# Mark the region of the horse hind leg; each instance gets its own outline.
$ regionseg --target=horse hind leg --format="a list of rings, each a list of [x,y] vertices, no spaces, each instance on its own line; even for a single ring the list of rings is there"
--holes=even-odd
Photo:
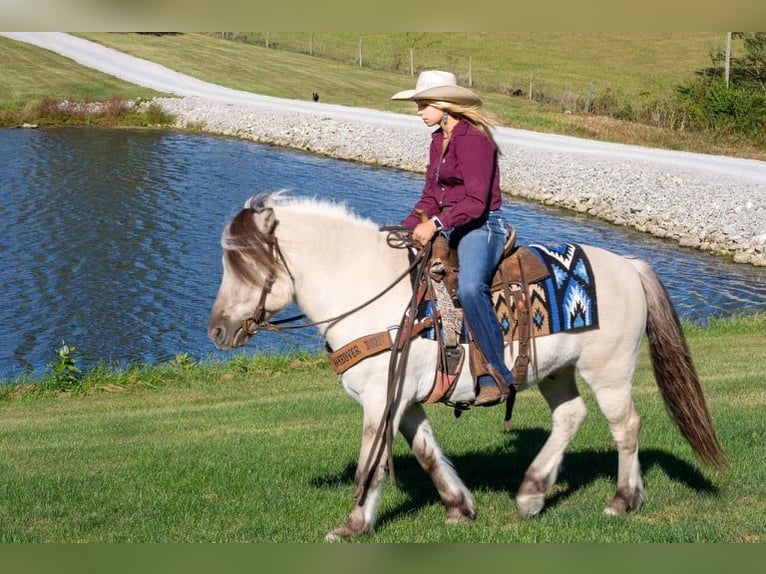
[[[638,439],[641,427],[641,420],[634,406],[631,394],[632,368],[629,373],[620,376],[614,371],[609,375],[604,371],[597,376],[591,372],[581,373],[594,392],[596,400],[607,421],[618,452],[618,470],[616,494],[605,508],[604,513],[610,515],[620,515],[640,509],[644,499],[644,487],[638,455]]]
[[[639,510],[643,504],[645,491],[638,456],[638,437],[641,425],[640,418],[631,401],[627,415],[623,417],[619,424],[610,423],[610,429],[618,449],[618,468],[617,491],[614,497],[604,509],[604,513],[611,515],[620,515],[630,512]]]
[[[474,501],[470,492],[458,476],[452,464],[443,453],[433,435],[430,423],[421,405],[417,404],[412,406],[405,412],[400,425],[400,431],[408,442],[419,464],[432,480],[445,507],[447,523],[469,522],[475,519]]]
[[[555,484],[564,454],[588,412],[576,385],[573,367],[569,367],[550,377],[539,382],[538,387],[549,406],[552,416],[552,430],[546,442],[527,470],[516,497],[518,507],[521,514],[526,517],[537,515],[544,507],[546,496]]]
[[[597,400],[609,424],[610,430],[618,450],[618,466],[617,489],[615,496],[605,508],[604,513],[611,515],[620,515],[630,512],[639,510],[643,504],[645,492],[638,455],[638,439],[641,427],[641,420],[634,406],[629,390],[623,392],[597,393]]]

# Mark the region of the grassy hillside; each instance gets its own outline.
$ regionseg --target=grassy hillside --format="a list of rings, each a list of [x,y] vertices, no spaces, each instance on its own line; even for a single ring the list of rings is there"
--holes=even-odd
[[[389,101],[391,93],[414,86],[415,78],[409,75],[410,51],[412,47],[416,71],[431,68],[453,70],[464,84],[468,84],[469,64],[474,88],[482,94],[487,108],[501,125],[635,144],[766,159],[766,151],[738,142],[713,142],[700,134],[681,133],[580,112],[578,107],[587,98],[613,102],[663,99],[679,84],[710,65],[709,53],[724,40],[719,33],[593,33],[456,33],[447,35],[434,33],[359,34],[347,33],[237,33],[235,42],[207,34],[151,35],[139,34],[88,33],[81,36],[215,83],[269,95],[307,100],[317,91],[322,102],[412,113],[412,104]],[[527,99],[531,75],[533,93],[545,92],[547,104]],[[360,39],[364,67],[358,65]],[[519,88],[523,96],[509,95]]]
[[[118,33],[88,33],[79,35],[211,82],[267,95],[307,100],[317,91],[322,102],[412,113],[412,104],[389,101],[391,93],[414,86],[415,78],[409,74],[411,48],[416,69],[439,68],[453,70],[466,85],[470,74],[474,87],[486,101],[486,108],[501,125],[642,145],[766,159],[766,151],[738,141],[713,141],[701,134],[680,133],[591,114],[579,113],[584,101],[625,102],[665,98],[676,86],[709,65],[709,52],[723,40],[718,33],[629,34],[611,33],[477,33],[433,34],[271,33],[267,34],[239,33],[234,41],[207,34],[154,35]],[[153,93],[75,64],[37,48],[0,38],[0,67],[4,75],[0,87],[0,111],[27,99],[60,98],[144,97]],[[527,98],[531,78],[533,94],[545,94],[545,104]],[[360,39],[364,66],[357,65]],[[513,96],[514,90],[521,90],[522,96]]]
[[[0,37],[0,109],[7,109],[47,97],[72,101],[99,100],[114,97],[134,98],[139,97],[154,97],[161,94],[155,91],[139,87],[102,73],[84,67],[69,59],[31,45]]]
[[[465,85],[470,78],[477,89],[502,92],[520,88],[526,91],[532,74],[533,83],[555,92],[585,92],[590,86],[596,91],[614,87],[633,97],[666,89],[710,64],[708,55],[711,49],[722,46],[723,34],[717,33],[576,33],[572,32],[524,33],[467,33],[271,33],[236,33],[233,39],[304,53],[358,66],[360,43],[364,66],[409,75],[411,54],[415,71],[434,68],[454,71]]]

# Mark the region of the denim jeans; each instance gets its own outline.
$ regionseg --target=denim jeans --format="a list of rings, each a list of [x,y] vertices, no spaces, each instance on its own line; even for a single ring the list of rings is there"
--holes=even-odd
[[[508,233],[498,212],[490,212],[486,220],[454,229],[450,235],[451,247],[457,246],[459,259],[458,298],[464,312],[464,317],[472,332],[475,340],[489,364],[501,375],[509,386],[513,384],[513,376],[504,361],[504,345],[502,332],[491,302],[490,285],[494,272],[500,260]],[[486,380],[480,380],[480,384],[486,384]]]

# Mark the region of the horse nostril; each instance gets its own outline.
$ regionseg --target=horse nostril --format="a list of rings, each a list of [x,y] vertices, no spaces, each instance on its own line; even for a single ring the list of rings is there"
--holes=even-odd
[[[213,327],[209,332],[209,338],[216,344],[220,344],[225,338],[225,332],[223,328],[219,327]]]

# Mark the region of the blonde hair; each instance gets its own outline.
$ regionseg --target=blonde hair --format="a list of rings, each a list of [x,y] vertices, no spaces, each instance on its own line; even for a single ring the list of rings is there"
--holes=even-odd
[[[436,101],[429,101],[430,105],[445,112],[459,119],[463,119],[481,131],[489,140],[497,151],[500,153],[499,147],[493,136],[492,131],[494,124],[484,112],[477,105],[467,105],[446,101]]]

